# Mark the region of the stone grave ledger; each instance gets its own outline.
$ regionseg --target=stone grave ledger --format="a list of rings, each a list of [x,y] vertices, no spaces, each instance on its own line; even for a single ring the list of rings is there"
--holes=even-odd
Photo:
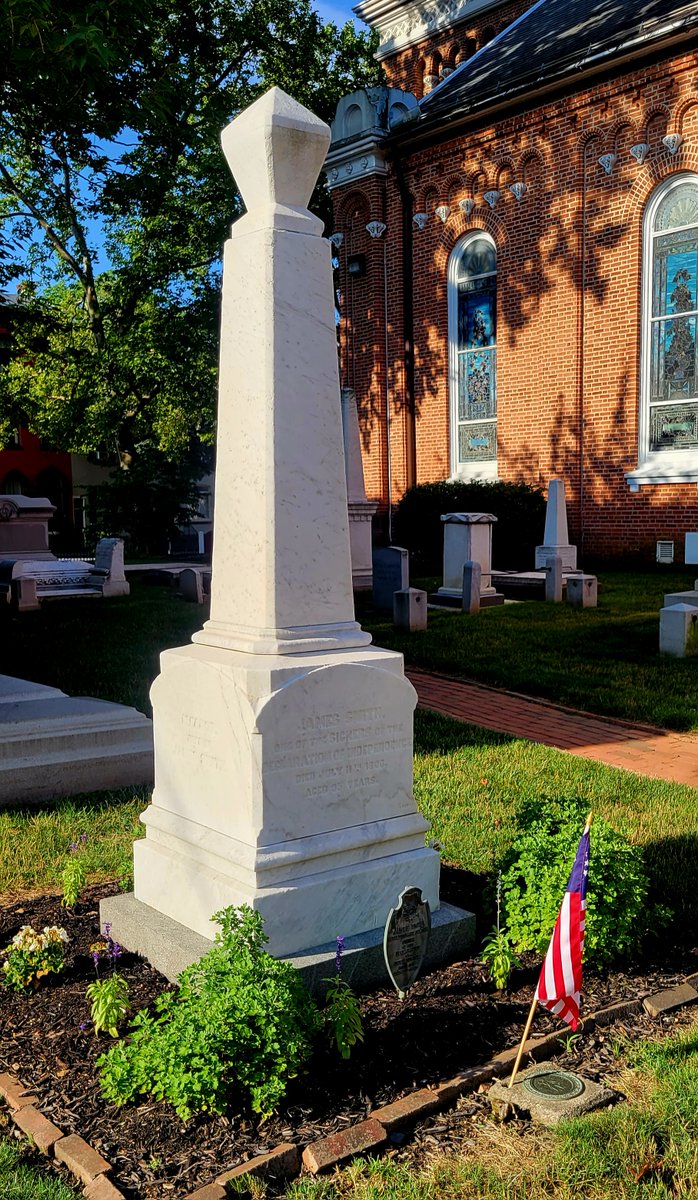
[[[192,646],[164,652],[161,673],[151,690],[155,717],[155,788],[152,804],[143,816],[148,836],[134,845],[135,897],[206,937],[213,938],[212,913],[229,904],[248,903],[264,916],[271,954],[289,955],[327,941],[380,927],[404,886],[418,886],[434,911],[438,909],[439,857],[424,844],[428,824],[416,809],[412,793],[412,719],[416,695],[402,674],[402,656],[372,647],[361,652],[269,658]]]

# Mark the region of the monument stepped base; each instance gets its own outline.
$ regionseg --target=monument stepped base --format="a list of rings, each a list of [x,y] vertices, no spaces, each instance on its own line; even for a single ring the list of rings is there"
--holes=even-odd
[[[88,697],[72,698],[57,689],[6,676],[0,676],[0,808],[38,803],[55,797],[153,782],[153,742],[151,721],[133,708]]]
[[[111,935],[125,948],[144,957],[172,983],[184,968],[200,958],[211,948],[212,942],[138,900],[130,893],[107,898],[100,903],[100,923],[111,922]],[[432,915],[432,925],[423,969],[456,961],[467,954],[475,936],[475,915],[448,904],[443,904]],[[383,927],[346,938],[342,960],[344,977],[356,991],[391,986],[383,957]],[[323,981],[335,973],[336,942],[332,941],[287,958],[301,973],[309,990],[315,995],[324,993]]]

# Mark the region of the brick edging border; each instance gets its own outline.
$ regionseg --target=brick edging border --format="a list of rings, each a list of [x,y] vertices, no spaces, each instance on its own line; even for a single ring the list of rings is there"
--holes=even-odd
[[[382,1150],[393,1132],[415,1124],[436,1112],[446,1109],[467,1092],[509,1071],[513,1066],[517,1052],[515,1047],[495,1055],[488,1063],[467,1069],[447,1081],[409,1093],[394,1102],[372,1111],[366,1120],[301,1147],[293,1143],[284,1143],[219,1175],[211,1182],[189,1194],[181,1200],[227,1200],[231,1193],[226,1184],[245,1176],[294,1178],[304,1168],[313,1175],[342,1165],[356,1155]],[[63,1163],[83,1187],[85,1200],[124,1200],[123,1194],[110,1180],[111,1164],[78,1134],[66,1135],[42,1114],[34,1102],[36,1098],[13,1074],[3,1072],[0,1076],[0,1095],[6,1103],[12,1121],[45,1155]],[[584,1033],[606,1027],[618,1019],[638,1013],[652,993],[647,993],[634,999],[613,1004],[589,1015],[583,1022]],[[566,1035],[563,1029],[537,1038],[529,1038],[524,1048],[524,1061],[543,1061],[552,1056]],[[698,989],[698,974],[686,977],[684,985]]]

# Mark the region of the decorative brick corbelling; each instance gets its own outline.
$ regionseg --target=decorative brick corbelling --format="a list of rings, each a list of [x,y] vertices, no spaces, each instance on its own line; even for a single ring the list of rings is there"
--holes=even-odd
[[[408,4],[403,0],[365,0],[356,7],[357,15],[378,32],[380,41],[376,57],[379,61],[393,55],[397,51],[417,44],[441,30],[449,30],[498,5],[499,0],[421,0]]]

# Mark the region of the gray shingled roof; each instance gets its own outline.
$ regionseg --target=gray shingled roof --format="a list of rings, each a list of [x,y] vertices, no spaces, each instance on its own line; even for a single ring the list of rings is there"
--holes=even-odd
[[[448,117],[470,114],[554,82],[570,82],[574,75],[638,51],[656,49],[660,43],[698,30],[698,3],[693,0],[583,0],[538,0],[527,12],[463,64],[420,102],[421,118],[410,125],[413,133]]]

